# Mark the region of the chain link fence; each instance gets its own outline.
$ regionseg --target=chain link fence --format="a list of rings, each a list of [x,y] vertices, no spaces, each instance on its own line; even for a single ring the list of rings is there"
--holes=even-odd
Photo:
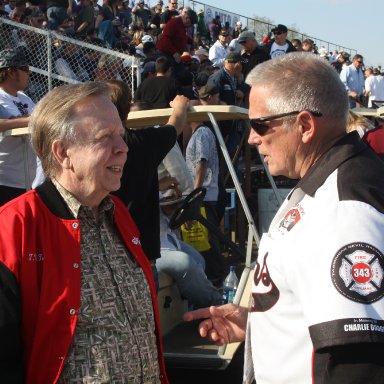
[[[52,31],[40,29],[15,22],[4,18],[0,18],[0,50],[7,48],[23,47],[29,63],[31,73],[29,86],[26,92],[34,102],[39,101],[50,89],[64,84],[98,80],[115,79],[123,80],[131,87],[132,95],[140,82],[140,67],[138,59],[126,53],[104,48]]]

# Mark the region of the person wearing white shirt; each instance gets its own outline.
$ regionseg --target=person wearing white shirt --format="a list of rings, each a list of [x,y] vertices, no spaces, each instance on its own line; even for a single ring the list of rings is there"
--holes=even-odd
[[[228,53],[228,49],[227,45],[228,43],[229,35],[227,30],[224,29],[219,32],[218,40],[213,44],[209,50],[209,59],[213,64],[214,66],[219,68],[223,67],[224,62],[225,58]]]

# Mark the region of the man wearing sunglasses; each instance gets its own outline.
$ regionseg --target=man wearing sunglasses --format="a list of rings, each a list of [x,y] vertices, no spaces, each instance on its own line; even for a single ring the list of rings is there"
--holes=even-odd
[[[257,383],[323,383],[382,383],[384,375],[383,353],[384,349],[384,164],[360,138],[357,132],[346,133],[349,105],[345,89],[337,73],[330,64],[318,56],[302,52],[296,52],[259,64],[248,76],[247,81],[251,87],[249,112],[251,129],[249,144],[257,147],[273,176],[282,175],[299,181],[283,203],[260,242],[251,290],[250,307],[243,307],[233,304],[193,311],[185,315],[185,320],[204,319],[199,328],[200,334],[220,344],[245,340],[244,383],[251,383],[254,376]]]
[[[361,106],[362,103],[361,98],[363,94],[365,84],[365,80],[364,75],[362,69],[364,65],[363,56],[357,53],[353,58],[351,64],[342,68],[340,75],[341,81],[342,81],[347,91],[349,98],[349,102],[350,108],[354,108],[357,106]]]
[[[274,58],[284,54],[297,51],[292,44],[287,38],[287,34],[288,30],[286,26],[281,24],[279,24],[270,31],[273,33],[273,39],[268,42],[264,47],[265,51],[269,54],[270,58]]]
[[[0,206],[31,188],[36,172],[36,157],[28,139],[24,136],[4,136],[3,132],[11,129],[27,127],[29,120],[29,116],[34,106],[33,102],[23,91],[28,88],[29,80],[29,71],[28,62],[21,48],[17,49],[14,48],[10,49],[6,49],[0,52]]]

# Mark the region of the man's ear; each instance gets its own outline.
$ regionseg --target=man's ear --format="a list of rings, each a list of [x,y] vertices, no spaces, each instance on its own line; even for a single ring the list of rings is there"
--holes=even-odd
[[[298,123],[300,131],[302,138],[302,142],[307,144],[311,142],[313,139],[315,135],[317,128],[317,123],[315,117],[308,111],[303,111],[299,114],[297,123]]]
[[[56,160],[60,165],[62,169],[68,169],[71,167],[71,163],[70,158],[68,155],[66,146],[62,140],[55,140],[52,144],[52,152]]]

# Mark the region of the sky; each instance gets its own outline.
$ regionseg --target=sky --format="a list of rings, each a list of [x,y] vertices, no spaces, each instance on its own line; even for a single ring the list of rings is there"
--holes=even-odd
[[[254,0],[203,0],[205,4],[244,16],[256,16],[269,18],[274,24],[283,24],[288,27],[296,26],[297,30],[310,36],[355,50],[364,57],[365,66],[371,66],[384,65],[384,0],[373,1],[343,0],[267,0],[260,1]],[[199,9],[199,4],[195,3],[195,9]]]

